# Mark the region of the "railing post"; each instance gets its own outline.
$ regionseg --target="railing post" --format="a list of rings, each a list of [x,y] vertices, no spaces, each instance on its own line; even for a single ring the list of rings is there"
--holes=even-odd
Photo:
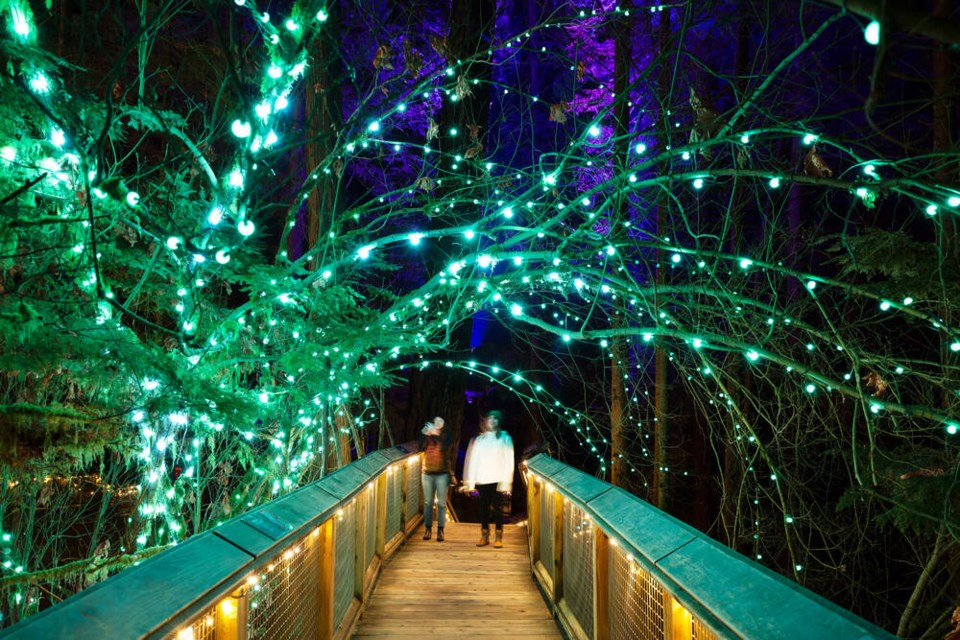
[[[564,499],[559,491],[552,491],[553,499],[554,503],[553,508],[553,532],[554,542],[553,546],[554,564],[553,589],[553,603],[556,608],[563,596],[563,521]]]
[[[335,530],[334,519],[330,518],[320,525],[317,542],[319,565],[317,586],[318,592],[317,600],[319,604],[317,612],[319,619],[318,628],[320,632],[319,640],[332,640],[334,632],[334,607],[335,589],[334,584],[336,563],[334,534]]]
[[[355,542],[354,547],[354,595],[362,607],[366,585],[365,580],[367,561],[366,556],[367,515],[370,494],[369,490],[363,489],[355,497],[357,507],[354,511],[355,518],[354,529]]]
[[[664,588],[663,595],[664,627],[665,635],[668,640],[692,640],[692,615]]]
[[[608,535],[598,526],[594,526],[595,551],[594,556],[594,589],[594,639],[599,640],[609,640],[609,552],[610,540]]]
[[[216,620],[216,640],[246,640],[247,620],[247,599],[244,591],[241,590],[224,598],[217,604],[215,612]]]
[[[379,556],[381,564],[384,561],[386,544],[387,509],[389,481],[388,476],[392,474],[392,467],[377,477],[375,488],[376,510],[376,534],[375,553]]]
[[[543,490],[543,482],[531,475],[531,480],[528,484],[529,489],[527,496],[527,504],[528,524],[527,528],[528,546],[530,557],[531,572],[541,557],[540,543],[541,511],[541,493]]]
[[[408,493],[408,487],[410,470],[409,459],[403,461],[401,472],[401,496],[400,501],[401,517],[400,529],[403,535],[402,538],[405,542],[407,535],[407,515]]]

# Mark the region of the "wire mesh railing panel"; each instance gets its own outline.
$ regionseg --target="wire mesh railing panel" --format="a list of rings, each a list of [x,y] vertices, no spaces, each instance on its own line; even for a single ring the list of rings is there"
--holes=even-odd
[[[165,640],[216,640],[217,628],[217,622],[216,607],[212,607],[197,618],[189,625],[167,636]]]
[[[319,536],[317,531],[302,538],[284,551],[259,572],[257,582],[248,588],[248,604],[247,637],[251,639],[292,640],[318,636],[320,632],[318,615],[319,603]]]
[[[664,596],[662,585],[643,569],[621,549],[611,546],[608,556],[609,570],[608,600],[609,604],[608,619],[611,640],[662,640],[665,636],[663,600]]]
[[[377,495],[375,490],[367,490],[362,493],[362,500],[365,507],[365,526],[363,530],[365,547],[364,564],[364,568],[369,568],[376,554],[377,508]]]
[[[563,598],[588,638],[593,636],[594,553],[593,544],[593,524],[583,511],[572,504],[566,503],[563,510],[563,545],[562,549],[563,583]]]
[[[698,619],[695,616],[692,620],[692,640],[717,640],[717,636]]]
[[[555,581],[554,542],[554,501],[552,493],[543,488],[540,492],[539,536],[540,561],[550,577]]]
[[[357,503],[354,499],[337,512],[334,522],[335,529],[334,592],[334,629],[339,626],[353,599],[356,592],[355,583],[355,553],[356,545]]]
[[[398,468],[388,473],[387,478],[387,498],[385,532],[385,540],[389,541],[400,531],[402,523],[402,494],[403,490],[402,481],[403,477]]]
[[[408,522],[419,512],[422,506],[423,502],[421,482],[421,467],[419,457],[415,456],[407,459],[406,474],[406,490],[407,494],[406,509],[405,515]]]

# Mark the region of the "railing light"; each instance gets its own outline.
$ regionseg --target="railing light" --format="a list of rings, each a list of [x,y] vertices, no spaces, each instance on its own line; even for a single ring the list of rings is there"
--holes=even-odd
[[[195,637],[194,632],[192,627],[188,627],[179,631],[176,636],[177,640],[194,640]]]
[[[246,581],[248,585],[253,586],[257,584],[258,584],[259,580],[258,576],[254,575],[252,575],[248,577]]]
[[[236,618],[238,611],[234,598],[226,598],[219,603],[220,610],[224,617],[231,620]]]

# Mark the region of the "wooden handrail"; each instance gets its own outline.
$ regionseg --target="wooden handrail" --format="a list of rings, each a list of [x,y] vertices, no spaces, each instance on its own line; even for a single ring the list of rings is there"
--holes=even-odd
[[[336,639],[349,636],[364,600],[368,595],[383,562],[422,520],[423,505],[416,442],[371,453],[341,469],[177,545],[1,632],[4,640],[135,638],[180,638],[187,640],[203,635],[219,640],[245,640],[251,616],[263,624],[275,624],[270,615],[286,616],[281,622],[285,628],[312,628],[312,637]],[[352,596],[338,621],[334,619],[334,600],[339,594],[335,578],[339,561],[356,564],[338,568],[355,577]],[[400,509],[399,531],[387,533],[387,508]],[[280,565],[310,579],[293,582],[274,571]],[[355,549],[349,560],[336,558],[337,544]],[[308,601],[280,605],[275,598],[294,597]],[[269,589],[270,601],[257,611],[261,596]],[[367,553],[369,537],[373,539],[373,553]],[[346,511],[354,515],[351,522],[344,521]]]
[[[523,464],[523,471],[528,477],[528,537],[533,575],[569,637],[584,640],[611,638],[611,624],[629,628],[630,636],[679,640],[712,638],[786,640],[834,638],[892,640],[895,636],[747,558],[627,492],[540,453]],[[627,601],[654,609],[629,616],[614,607]],[[620,584],[609,567],[629,565],[630,584]],[[583,519],[589,526],[574,533],[567,522]],[[643,598],[627,590],[644,589]],[[586,557],[591,566],[580,566]],[[591,594],[574,590],[591,589]]]

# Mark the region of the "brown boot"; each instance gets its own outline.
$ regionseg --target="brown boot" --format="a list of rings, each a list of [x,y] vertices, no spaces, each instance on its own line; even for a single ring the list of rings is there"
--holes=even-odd
[[[424,535],[423,536],[423,540],[430,540],[431,538],[431,527],[427,526],[429,527],[425,527]]]
[[[494,548],[502,548],[503,546],[502,540],[503,534],[503,529],[495,529],[495,535]]]
[[[444,527],[438,527],[437,532],[436,541],[438,542],[442,542],[445,540],[444,533]]]
[[[476,546],[480,547],[490,545],[489,536],[490,532],[487,528],[481,530],[481,537]]]

